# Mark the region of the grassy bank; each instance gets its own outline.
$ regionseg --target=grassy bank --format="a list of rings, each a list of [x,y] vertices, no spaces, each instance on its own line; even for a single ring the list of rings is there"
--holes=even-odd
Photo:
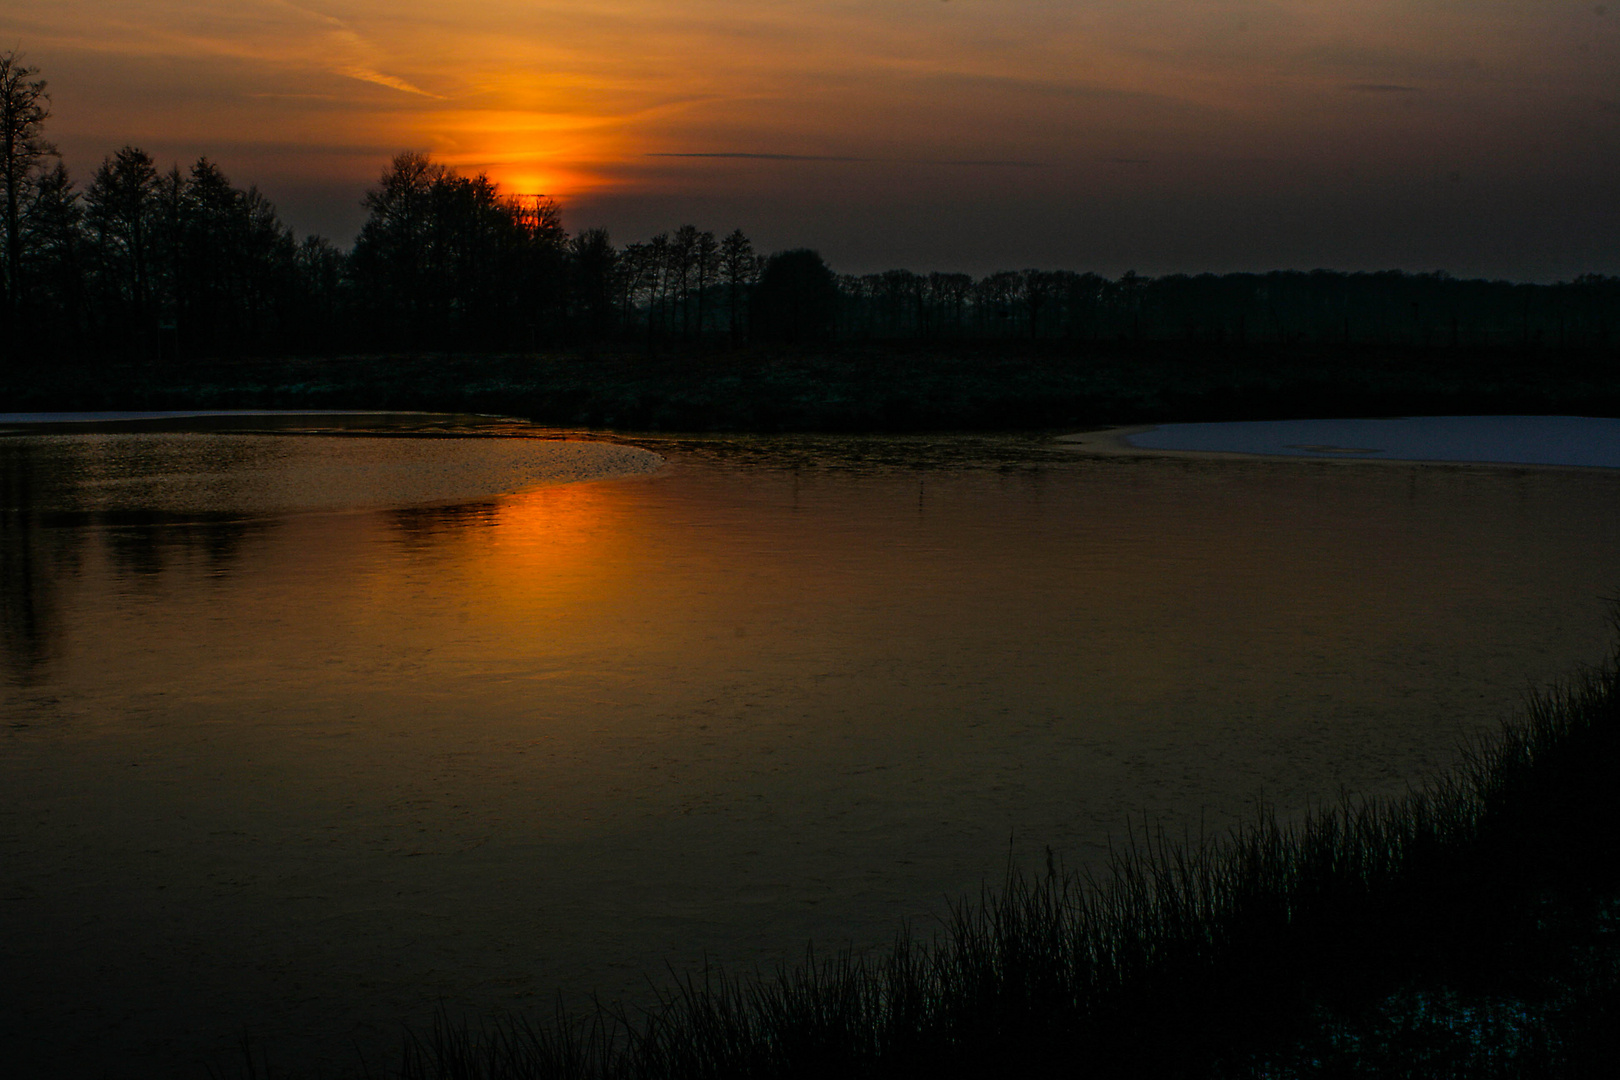
[[[948,342],[929,344],[862,344],[648,356],[635,351],[527,356],[441,355],[170,361],[162,363],[18,364],[0,373],[3,411],[230,408],[407,409],[484,412],[523,416],[548,424],[633,430],[888,431],[1056,428],[1096,424],[1286,417],[1490,413],[1569,413],[1620,415],[1620,364],[1612,351],[1422,348],[1413,346],[1319,345],[1222,346],[1188,343]]]
[[[1620,764],[1620,674],[1613,662],[1531,702],[1524,716],[1472,749],[1463,766],[1396,800],[1343,802],[1286,825],[1265,812],[1229,836],[1210,841],[1137,832],[1095,880],[1050,864],[1037,875],[1010,874],[1000,887],[957,907],[947,926],[926,940],[906,936],[881,955],[816,958],[765,976],[694,975],[650,1013],[516,1020],[480,1029],[446,1023],[412,1041],[400,1072],[405,1077],[969,1077],[1003,1075],[1226,1077],[1363,1076],[1601,1076],[1620,1056],[1620,819],[1614,795]]]

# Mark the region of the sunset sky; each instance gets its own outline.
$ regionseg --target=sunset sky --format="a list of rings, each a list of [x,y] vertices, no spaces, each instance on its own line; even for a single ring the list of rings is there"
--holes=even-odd
[[[711,229],[745,228],[762,249],[814,245],[840,270],[1059,267],[1115,273],[1317,267],[1435,269],[1538,280],[1620,270],[1620,6],[1558,0],[987,0],[491,0],[475,5],[383,0],[8,0],[0,12],[0,47],[21,49],[49,81],[55,109],[49,130],[82,184],[107,152],[134,142],[166,163],[208,153],[239,183],[258,183],[294,227],[350,242],[362,217],[357,201],[394,152],[416,148],[465,170],[485,170],[513,190],[558,196],[569,228],[606,225],[620,243],[689,221]]]

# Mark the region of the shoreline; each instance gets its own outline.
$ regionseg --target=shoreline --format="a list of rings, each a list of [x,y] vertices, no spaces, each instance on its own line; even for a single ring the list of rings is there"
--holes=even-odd
[[[1168,342],[951,342],[926,344],[873,342],[790,348],[745,347],[733,351],[295,356],[13,365],[0,373],[0,398],[12,412],[281,410],[420,411],[521,416],[550,426],[623,432],[902,433],[986,431],[1071,432],[1104,426],[1285,418],[1533,414],[1620,416],[1620,373],[1611,350],[1449,349],[1388,345],[1276,345],[1239,348]]]
[[[203,430],[237,430],[244,434],[337,434],[418,437],[470,437],[575,439],[641,446],[647,443],[749,439],[842,438],[907,440],[960,437],[1029,436],[1084,457],[1144,460],[1158,458],[1200,461],[1276,461],[1344,463],[1404,466],[1606,472],[1620,469],[1620,464],[1580,464],[1476,458],[1374,457],[1358,451],[1341,455],[1179,447],[1150,447],[1134,444],[1131,437],[1158,430],[1171,424],[1125,424],[1087,427],[1058,434],[1022,431],[856,432],[825,432],[647,431],[561,427],[520,416],[399,409],[183,409],[173,410],[0,413],[0,438],[89,431],[120,433],[164,430],[166,426]],[[414,430],[275,430],[233,429],[232,421],[260,419],[279,421],[351,418],[376,421],[396,417],[401,423],[385,427],[429,424]],[[1470,420],[1484,417],[1447,415],[1400,417],[1415,420]],[[1601,419],[1585,417],[1525,414],[1536,419]],[[535,429],[531,437],[504,425],[524,425]],[[1205,421],[1200,424],[1242,424],[1246,421]]]

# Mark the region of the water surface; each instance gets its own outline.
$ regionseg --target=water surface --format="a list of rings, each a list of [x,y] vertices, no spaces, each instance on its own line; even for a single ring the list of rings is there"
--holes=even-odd
[[[1620,418],[1533,416],[1457,416],[1368,419],[1317,419],[1168,424],[1125,436],[1127,443],[1140,448],[1267,455],[1493,463],[1583,467],[1620,468]]]
[[[440,999],[455,1009],[548,1008],[557,989],[645,1000],[648,977],[714,960],[767,966],[818,944],[870,946],[1000,873],[1008,858],[1095,861],[1131,814],[1220,829],[1262,792],[1288,811],[1346,790],[1390,793],[1454,758],[1458,737],[1494,725],[1530,686],[1605,653],[1604,596],[1620,581],[1620,475],[1598,472],[1087,456],[1043,438],[541,440],[446,435],[522,432],[509,425],[304,421],[270,433],[259,418],[223,431],[102,431],[0,438],[3,726],[0,730],[0,1034],[25,1062],[158,1076],[220,1060],[246,1029],[274,1059],[337,1062],[393,1050],[401,1021],[424,1024]]]

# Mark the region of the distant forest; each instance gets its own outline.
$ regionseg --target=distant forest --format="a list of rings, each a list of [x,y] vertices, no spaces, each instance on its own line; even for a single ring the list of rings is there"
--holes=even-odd
[[[139,148],[127,147],[106,158],[81,190],[44,136],[49,104],[44,81],[15,53],[0,54],[0,178],[4,199],[0,342],[13,359],[140,359],[376,353],[713,350],[768,342],[997,341],[1351,344],[1433,347],[1607,348],[1620,328],[1620,277],[1589,275],[1550,286],[1452,278],[1445,273],[1345,273],[1328,271],[1110,277],[1064,270],[1014,270],[985,275],[898,270],[862,275],[837,275],[809,249],[759,255],[741,229],[722,236],[689,225],[620,247],[600,228],[569,234],[554,200],[506,194],[485,175],[464,176],[418,153],[400,154],[364,198],[368,219],[347,252],[316,235],[298,239],[262,192],[238,187],[208,158],[164,170]]]

